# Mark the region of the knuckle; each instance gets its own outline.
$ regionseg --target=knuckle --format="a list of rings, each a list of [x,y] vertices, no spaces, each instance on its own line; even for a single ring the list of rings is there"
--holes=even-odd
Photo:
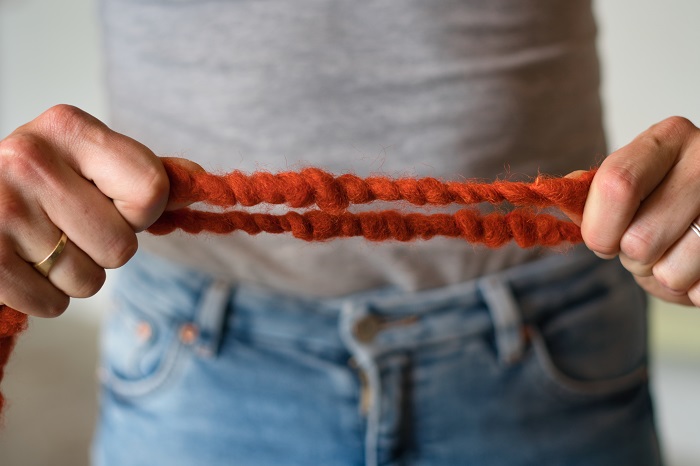
[[[675,276],[664,271],[659,271],[654,268],[654,277],[657,281],[660,284],[668,291],[676,295],[680,295],[685,294],[688,290],[688,285],[679,277]]]
[[[106,280],[106,274],[104,269],[99,268],[93,271],[92,270],[80,281],[80,286],[73,295],[73,297],[80,298],[87,298],[95,295],[103,286]]]
[[[108,269],[113,269],[121,267],[127,263],[134,255],[138,248],[138,242],[134,233],[117,236],[114,240],[109,243],[106,248],[107,253],[101,262],[97,263],[102,267]]]
[[[164,170],[158,166],[150,166],[142,175],[143,196],[141,201],[143,210],[151,211],[166,203],[169,195],[170,187],[169,180]]]
[[[671,116],[652,126],[648,131],[644,132],[641,136],[642,141],[649,145],[652,150],[657,151],[669,146],[669,144],[679,143],[687,138],[699,129],[688,119],[680,116]]]
[[[16,133],[0,142],[0,176],[7,180],[7,184],[18,187],[18,192],[32,192],[32,189],[42,187],[48,190],[56,190],[61,188],[60,178],[61,174],[60,163],[54,156],[44,140],[32,133]]]
[[[33,152],[38,150],[38,139],[34,137],[31,133],[16,132],[3,139],[0,143],[0,154],[4,160],[5,159],[22,158],[24,154]]]
[[[657,248],[655,244],[656,235],[652,230],[639,225],[633,225],[625,231],[620,241],[620,249],[629,259],[640,267],[647,268],[651,266],[657,257]]]
[[[688,284],[684,283],[680,276],[674,272],[672,268],[663,261],[658,261],[652,268],[653,277],[658,283],[670,291],[675,292],[685,292],[688,288]]]
[[[70,303],[70,298],[65,295],[58,299],[53,300],[47,304],[43,311],[42,316],[49,318],[55,318],[61,316],[67,309]]]
[[[652,130],[662,136],[682,136],[694,132],[697,128],[689,119],[681,116],[672,116],[663,120],[652,127]]]
[[[127,220],[132,228],[136,231],[141,231],[151,225],[162,213],[167,203],[170,193],[170,183],[166,172],[158,162],[154,164],[149,164],[138,172],[138,179],[134,180],[134,190],[138,191],[139,195],[131,198],[128,203],[120,204],[118,208],[123,217]]]
[[[47,126],[52,133],[63,134],[71,134],[82,129],[87,123],[90,118],[88,114],[75,106],[64,104],[60,104],[52,107],[47,110],[39,116],[38,120],[42,123]]]
[[[626,254],[622,253],[619,255],[620,261],[624,268],[631,272],[634,276],[639,277],[649,277],[653,276],[652,267],[638,262],[629,258]]]
[[[0,188],[0,218],[2,218],[3,226],[8,229],[16,225],[18,221],[26,220],[28,213],[25,203],[17,193],[11,190]]]
[[[73,148],[79,147],[90,141],[98,146],[106,146],[112,142],[113,133],[103,122],[86,112],[76,107],[65,104],[59,104],[49,109],[41,115],[38,119],[40,126],[44,128],[50,139],[55,141],[59,141]]]
[[[48,168],[50,164],[50,160],[46,155],[45,148],[42,140],[33,134],[27,133],[15,133],[0,142],[0,169],[2,173],[15,179],[21,183],[32,182],[36,182]]]
[[[690,287],[687,293],[688,298],[690,299],[694,306],[699,307],[700,307],[700,282],[696,282],[693,286]]]
[[[631,166],[626,164],[618,164],[608,169],[605,174],[597,179],[596,188],[603,194],[604,198],[612,202],[624,205],[640,202],[642,195],[642,190],[639,176]]]

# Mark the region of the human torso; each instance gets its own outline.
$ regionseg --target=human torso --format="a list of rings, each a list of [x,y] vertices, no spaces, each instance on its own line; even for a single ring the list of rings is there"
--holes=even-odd
[[[446,179],[521,179],[542,172],[556,175],[591,166],[605,154],[598,89],[599,80],[590,0],[405,0],[299,0],[294,2],[274,0],[102,0],[108,82],[111,101],[111,126],[147,144],[156,154],[185,156],[212,170],[287,170],[313,165],[338,173],[434,176]],[[494,251],[449,238],[407,243],[371,243],[357,238],[310,244],[280,235],[176,236],[158,237],[141,236],[142,247],[233,280],[304,294],[335,296],[373,287],[396,286],[409,290],[428,288],[462,281],[539,257],[552,252],[508,246]]]

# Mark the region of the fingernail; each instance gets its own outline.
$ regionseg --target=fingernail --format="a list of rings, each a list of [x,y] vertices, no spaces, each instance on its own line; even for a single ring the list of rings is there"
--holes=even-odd
[[[567,178],[576,179],[580,177],[584,174],[587,173],[585,170],[576,170],[564,176],[564,178]]]
[[[617,255],[613,255],[603,254],[598,252],[594,252],[594,254],[600,258],[605,260],[609,260],[613,259],[617,257]]]

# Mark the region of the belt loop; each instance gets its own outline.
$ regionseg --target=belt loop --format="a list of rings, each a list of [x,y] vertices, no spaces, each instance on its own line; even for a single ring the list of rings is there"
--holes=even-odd
[[[496,345],[500,361],[506,365],[513,364],[521,358],[525,349],[525,341],[522,329],[522,323],[521,312],[509,286],[497,274],[479,279],[479,288],[488,306],[493,321]]]
[[[195,323],[198,328],[198,333],[195,345],[195,350],[200,356],[207,357],[213,357],[217,355],[219,350],[226,322],[227,311],[231,294],[231,285],[227,282],[215,280],[204,291],[200,301],[197,315],[195,319]]]
[[[380,376],[375,357],[376,348],[372,345],[372,341],[361,341],[356,336],[357,323],[370,316],[367,306],[348,300],[343,304],[339,321],[339,330],[341,338],[357,366],[358,370],[363,372],[362,376],[367,378],[362,381],[361,396],[370,396],[360,401],[368,403],[365,438],[365,466],[377,466],[378,462],[380,426],[381,398]]]

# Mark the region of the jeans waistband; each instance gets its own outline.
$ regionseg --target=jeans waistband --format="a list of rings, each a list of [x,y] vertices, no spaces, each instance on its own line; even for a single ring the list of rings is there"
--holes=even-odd
[[[333,299],[323,299],[283,294],[244,284],[232,284],[154,256],[140,254],[124,268],[116,291],[121,300],[128,299],[139,312],[149,313],[152,321],[160,321],[201,357],[217,357],[222,341],[232,345],[242,343],[259,348],[292,353],[305,358],[312,353],[319,360],[326,361],[330,359],[348,361],[360,377],[362,384],[360,404],[367,417],[366,443],[366,465],[377,465],[381,437],[381,372],[421,350],[456,351],[472,343],[492,345],[497,363],[507,366],[517,363],[525,353],[527,343],[524,329],[530,322],[571,311],[589,303],[629,277],[617,261],[603,261],[582,247],[575,247],[566,252],[456,285],[412,293],[390,288],[373,290]],[[237,354],[224,350],[221,354]]]
[[[512,334],[521,323],[540,318],[581,296],[589,295],[592,288],[606,286],[619,279],[622,273],[616,261],[602,261],[583,247],[575,247],[566,252],[456,285],[412,293],[390,288],[372,290],[338,298],[317,298],[281,294],[252,285],[227,283],[200,271],[187,268],[161,258],[141,253],[125,267],[118,292],[128,299],[147,299],[154,310],[182,322],[194,322],[209,329],[204,335],[221,333],[214,328],[227,322],[242,333],[334,346],[344,346],[348,344],[337,331],[339,318],[362,340],[369,340],[382,351],[397,346],[393,329],[402,328],[403,340],[412,333],[414,340],[429,342],[437,338],[451,338],[474,332],[480,332],[493,327]],[[203,352],[215,352],[217,342],[212,338]]]

